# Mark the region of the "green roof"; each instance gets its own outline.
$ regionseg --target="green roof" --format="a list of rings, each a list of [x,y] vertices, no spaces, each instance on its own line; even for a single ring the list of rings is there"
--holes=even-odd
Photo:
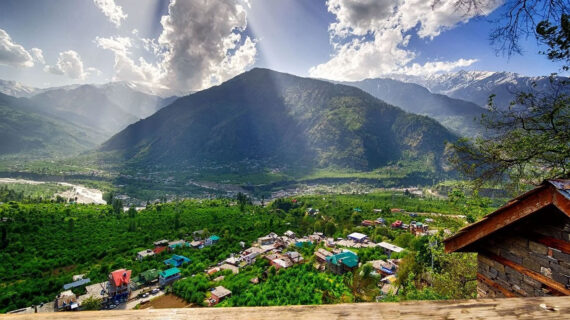
[[[358,265],[358,256],[354,253],[350,251],[346,251],[332,256],[326,257],[326,260],[336,265],[340,265],[341,263],[345,265],[350,268],[352,268]]]
[[[158,271],[155,269],[150,269],[139,274],[139,278],[141,278],[145,280],[146,281],[148,281],[156,279],[158,276]]]
[[[160,271],[160,276],[164,277],[162,278],[167,278],[174,275],[181,272],[180,271],[178,268],[172,268],[165,270],[161,272]]]
[[[210,238],[210,240],[215,241],[221,240],[220,239],[220,237],[216,235],[212,235]]]

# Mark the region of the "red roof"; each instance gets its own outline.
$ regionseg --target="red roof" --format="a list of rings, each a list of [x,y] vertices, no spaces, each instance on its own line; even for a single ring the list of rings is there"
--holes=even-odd
[[[159,247],[155,247],[157,248],[153,249],[153,251],[155,254],[159,254],[168,248],[165,246],[161,246]]]
[[[117,288],[118,287],[124,284],[128,285],[130,281],[131,274],[131,270],[120,269],[115,271],[111,272],[111,276],[114,284]]]

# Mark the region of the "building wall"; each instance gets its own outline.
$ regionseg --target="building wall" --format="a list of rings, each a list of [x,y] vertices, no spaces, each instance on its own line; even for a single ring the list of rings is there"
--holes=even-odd
[[[516,270],[493,259],[492,254],[501,257],[539,274],[560,284],[567,289],[570,289],[570,255],[538,242],[537,236],[545,236],[570,242],[570,219],[551,208],[541,214],[521,222],[507,230],[502,230],[496,235],[492,235],[482,241],[478,247],[478,273],[511,292],[516,296],[549,296],[554,295],[550,289],[542,283]],[[482,279],[478,279],[478,297],[504,297],[505,294]],[[486,251],[491,254],[484,255]]]

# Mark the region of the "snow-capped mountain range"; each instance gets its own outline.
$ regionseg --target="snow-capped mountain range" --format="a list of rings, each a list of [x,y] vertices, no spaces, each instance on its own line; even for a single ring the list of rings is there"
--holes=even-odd
[[[462,70],[457,72],[440,74],[436,74],[425,76],[413,76],[397,74],[390,75],[389,78],[395,79],[405,82],[415,83],[425,87],[432,92],[446,95],[453,98],[465,100],[473,102],[481,106],[487,106],[491,94],[495,95],[494,102],[500,108],[506,108],[512,100],[515,95],[520,92],[548,92],[554,90],[556,85],[556,80],[553,84],[549,76],[541,76],[531,77],[509,72],[469,71]],[[568,78],[557,77],[558,80]]]

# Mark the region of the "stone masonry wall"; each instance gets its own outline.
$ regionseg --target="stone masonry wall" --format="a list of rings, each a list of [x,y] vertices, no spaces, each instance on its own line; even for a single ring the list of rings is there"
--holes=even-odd
[[[554,219],[542,215],[542,219],[533,218],[511,228],[497,232],[497,235],[492,235],[483,240],[478,246],[479,253],[486,251],[509,260],[528,269],[538,273],[557,282],[570,289],[570,255],[532,240],[534,234],[539,234],[570,242],[570,218],[557,215]],[[478,259],[478,272],[504,288],[514,293],[518,296],[545,296],[552,295],[549,289],[541,283],[507,266],[479,254]],[[478,297],[501,297],[505,296],[499,291],[479,279],[478,284]]]

